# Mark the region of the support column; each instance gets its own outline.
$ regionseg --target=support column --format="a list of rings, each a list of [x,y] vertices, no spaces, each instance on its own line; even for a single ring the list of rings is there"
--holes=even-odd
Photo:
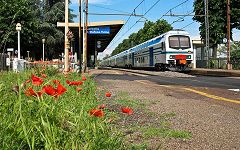
[[[231,33],[230,22],[230,0],[227,0],[227,69],[230,70],[232,69],[231,61],[230,57],[231,59],[230,50],[230,45],[231,47],[230,42],[230,38],[231,34],[230,31]]]
[[[78,58],[79,62],[79,67],[80,71],[79,71],[81,74],[82,64],[82,43],[81,39],[82,35],[81,28],[82,24],[81,26],[82,22],[82,0],[79,0],[79,60]]]
[[[87,46],[88,48],[87,43],[87,37],[88,23],[88,0],[86,0],[86,4],[84,5],[86,5],[85,16],[85,24],[84,37],[84,41],[85,45],[84,43],[83,56],[83,68],[82,72],[84,72],[84,74],[87,70]]]
[[[69,71],[69,42],[67,37],[68,29],[69,31],[68,24],[68,0],[65,0],[65,45],[64,43],[65,52],[64,67],[64,71],[67,72]]]

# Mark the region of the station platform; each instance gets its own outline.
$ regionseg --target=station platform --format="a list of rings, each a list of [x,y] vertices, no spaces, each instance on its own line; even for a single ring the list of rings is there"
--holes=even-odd
[[[201,68],[197,68],[192,70],[191,69],[190,74],[197,75],[215,76],[228,77],[240,77],[240,70],[234,70],[218,69],[209,69]]]
[[[192,75],[197,75],[208,76],[225,77],[240,77],[240,70],[233,70],[217,69],[209,69],[201,68],[197,68],[186,72],[183,72]],[[146,75],[150,75],[157,76],[160,74],[162,74],[162,72],[158,71],[149,71],[143,70],[127,69],[118,68],[102,67],[97,68],[100,69],[109,69],[125,71],[129,72],[142,74]]]

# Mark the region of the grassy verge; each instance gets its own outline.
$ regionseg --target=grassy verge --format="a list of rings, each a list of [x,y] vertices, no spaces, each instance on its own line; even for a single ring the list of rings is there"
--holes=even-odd
[[[59,74],[54,69],[48,69],[44,71],[47,76],[41,86],[33,86],[31,82],[22,87],[26,80],[31,79],[31,73],[39,76],[41,75],[40,70],[35,70],[19,73],[7,72],[1,73],[0,90],[0,149],[65,149],[95,149],[107,149],[111,150],[116,149],[124,149],[121,135],[109,123],[109,119],[115,114],[112,112],[108,112],[108,110],[104,110],[104,117],[97,117],[89,115],[89,110],[95,108],[105,100],[104,93],[100,93],[96,94],[96,85],[94,81],[88,77],[80,87],[83,89],[79,92],[76,91],[77,86],[69,86],[66,82],[67,79],[71,81],[82,80],[81,76],[78,74],[73,74],[66,76]],[[51,82],[54,80],[59,80],[61,84],[68,90],[58,97],[43,94],[41,97],[33,96],[27,96],[23,93],[31,86],[35,91],[41,91],[44,85],[55,85]]]
[[[110,102],[111,108],[119,108],[119,106],[128,106],[134,109],[134,113],[132,116],[124,117],[123,114],[118,114],[118,118],[114,123],[116,127],[120,129],[123,133],[125,138],[124,142],[128,144],[129,149],[162,149],[163,140],[170,138],[186,140],[191,138],[191,133],[187,131],[184,131],[173,129],[170,121],[176,117],[176,115],[174,112],[158,115],[151,110],[146,108],[147,103],[143,103],[143,101],[134,99],[129,96],[127,92],[119,92],[112,102]]]

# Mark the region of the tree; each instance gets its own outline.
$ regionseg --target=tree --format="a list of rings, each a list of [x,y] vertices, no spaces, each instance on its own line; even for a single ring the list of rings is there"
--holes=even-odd
[[[4,51],[6,47],[12,47],[17,48],[17,34],[15,26],[18,22],[22,24],[21,39],[21,56],[26,55],[27,51],[30,51],[32,57],[34,55],[36,59],[40,59],[42,56],[42,39],[45,38],[46,40],[46,50],[47,56],[51,59],[54,57],[58,57],[61,52],[64,46],[63,42],[64,38],[64,31],[56,26],[57,22],[64,22],[65,9],[64,4],[65,0],[1,0],[0,3],[1,8],[0,11],[0,50]],[[71,14],[72,10],[69,9],[69,22],[73,22],[73,18],[75,15]]]
[[[209,0],[209,29],[210,31],[209,35],[210,39],[209,40],[213,47],[214,47],[218,46],[216,45],[222,43],[222,39],[226,38],[227,36],[227,8],[227,4],[226,0]],[[196,16],[199,15],[204,15],[204,1],[202,0],[195,0],[194,5],[194,9],[195,15],[192,20],[195,20],[200,23],[200,28],[199,26],[200,34],[202,39],[205,39],[205,17],[203,16]],[[240,15],[240,5],[239,0],[231,0],[231,6],[230,4],[231,10],[231,31],[235,28],[240,29],[240,19],[239,21]],[[232,35],[232,31],[231,34]],[[231,37],[232,40],[232,36]]]
[[[32,44],[33,39],[36,38],[36,34],[38,27],[39,22],[36,16],[37,16],[36,11],[29,6],[33,6],[33,5],[35,1],[27,0],[2,0],[0,3],[1,8],[0,11],[0,29],[2,32],[0,36],[0,49],[4,51],[6,47],[6,46],[11,47],[16,47],[17,43],[14,41],[17,41],[17,37],[16,35],[17,33],[15,27],[18,22],[22,24],[21,39],[22,47],[28,46]]]
[[[144,27],[137,32],[138,33],[133,33],[127,38],[129,39],[124,39],[122,43],[119,44],[111,54],[112,56],[122,52],[128,49],[146,41],[162,34],[171,30],[172,30],[172,26],[165,20],[157,20],[155,23],[150,21],[145,22]]]
[[[239,41],[237,42],[232,42],[230,49],[231,51],[231,64],[233,65],[233,69],[240,69],[240,43]],[[218,52],[221,54],[225,54],[223,55],[227,56],[227,49],[226,45],[222,45],[218,48]]]

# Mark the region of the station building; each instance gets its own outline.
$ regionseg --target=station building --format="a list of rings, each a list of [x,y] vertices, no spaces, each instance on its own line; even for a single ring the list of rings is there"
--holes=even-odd
[[[120,30],[124,24],[124,21],[120,20],[116,21],[112,21],[98,22],[89,22],[88,25],[87,47],[87,66],[90,67],[94,67],[96,63],[97,56],[99,52],[103,52],[107,47],[116,35]],[[79,23],[69,23],[68,25],[70,30],[72,31],[74,35],[74,39],[71,43],[71,50],[72,52],[77,54],[77,59],[79,59],[80,54],[80,50],[82,55],[83,51],[83,50],[79,48]],[[58,22],[56,27],[60,27],[64,28],[65,27],[65,23]],[[81,41],[83,45],[83,39],[81,34]],[[81,28],[83,34],[83,25]]]

